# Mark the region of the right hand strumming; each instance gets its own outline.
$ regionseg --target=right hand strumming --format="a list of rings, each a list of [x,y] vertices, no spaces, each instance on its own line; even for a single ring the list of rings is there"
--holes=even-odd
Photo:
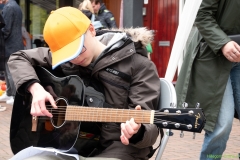
[[[32,97],[31,111],[31,115],[36,116],[45,116],[52,117],[52,114],[46,109],[46,105],[44,104],[49,101],[53,108],[57,108],[55,101],[50,93],[45,90],[39,83],[33,83],[28,89],[28,90],[32,95],[33,99]]]

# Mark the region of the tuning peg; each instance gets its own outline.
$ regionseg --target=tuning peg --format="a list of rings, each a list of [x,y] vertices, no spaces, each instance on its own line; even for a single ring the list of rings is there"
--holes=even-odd
[[[197,102],[195,108],[200,108],[200,103]]]
[[[188,124],[187,127],[189,130],[192,129],[192,125],[190,124]]]
[[[181,138],[185,137],[184,136],[183,130],[182,132],[181,130],[180,137]]]
[[[171,102],[170,104],[170,108],[176,108],[176,104]]]
[[[188,107],[188,103],[184,102],[183,102],[182,106],[184,109]]]
[[[169,113],[169,110],[165,109],[164,112],[165,113]]]
[[[195,114],[194,113],[194,111],[191,110],[187,112],[190,114],[191,115]]]
[[[180,126],[179,122],[178,124],[177,122],[175,125],[176,128],[179,128]]]
[[[168,122],[162,122],[162,124],[165,128],[168,124]]]
[[[195,139],[196,135],[195,131],[193,134],[193,139]]]
[[[176,112],[177,114],[181,114],[181,110],[177,110]]]
[[[175,134],[169,129],[170,130],[165,133],[167,134],[165,135],[172,136]]]

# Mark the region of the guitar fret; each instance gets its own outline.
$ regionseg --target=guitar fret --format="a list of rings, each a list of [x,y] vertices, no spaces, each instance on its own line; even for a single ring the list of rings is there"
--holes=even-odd
[[[111,113],[109,119],[110,117],[110,121],[112,121],[112,115]],[[113,109],[108,109],[111,111]]]
[[[122,109],[121,121],[123,121],[122,118],[123,118],[122,114],[123,116],[123,111]]]

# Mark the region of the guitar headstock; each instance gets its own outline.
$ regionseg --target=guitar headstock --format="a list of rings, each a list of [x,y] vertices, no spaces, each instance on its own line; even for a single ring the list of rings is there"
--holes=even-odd
[[[159,111],[156,111],[154,117],[154,124],[155,124],[161,128],[173,129],[178,130],[201,133],[206,121],[203,111],[201,108],[186,108],[182,109],[178,108],[164,108]]]

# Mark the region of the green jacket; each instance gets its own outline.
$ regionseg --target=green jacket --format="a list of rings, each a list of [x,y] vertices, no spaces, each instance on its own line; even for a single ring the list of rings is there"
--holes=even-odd
[[[206,120],[205,130],[213,131],[215,124],[217,120],[223,96],[228,78],[233,64],[224,57],[221,51],[221,49],[225,44],[232,40],[226,35],[236,34],[240,34],[240,0],[203,0],[197,15],[195,22],[197,27],[194,32],[193,36],[187,49],[185,58],[177,81],[176,88],[178,103],[178,107],[181,107],[183,102],[187,102],[190,107],[195,107],[196,102],[199,102],[201,108],[203,108],[207,121]]]

